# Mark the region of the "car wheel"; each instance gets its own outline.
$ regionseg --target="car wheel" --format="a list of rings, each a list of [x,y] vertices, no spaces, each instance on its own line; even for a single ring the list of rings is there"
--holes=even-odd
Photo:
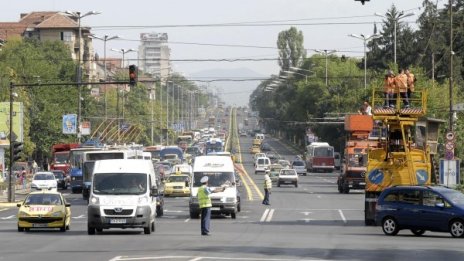
[[[306,172],[302,175],[307,176],[307,173]]]
[[[103,229],[101,228],[96,228],[96,230],[98,233],[102,233],[103,231]]]
[[[29,232],[30,230],[30,228],[24,228],[26,232]]]
[[[296,187],[298,187],[298,183],[296,181],[295,186]]]
[[[411,232],[416,236],[422,236],[425,232],[425,230],[419,229],[411,229]]]
[[[144,227],[144,234],[148,234],[147,235],[151,234],[151,225],[150,224],[146,227]]]
[[[155,232],[155,222],[152,222],[151,229],[152,232]]]
[[[450,232],[452,236],[456,238],[460,237],[464,237],[464,225],[463,221],[459,220],[455,220],[451,222],[450,227]]]
[[[236,213],[231,213],[231,217],[232,219],[236,219]]]
[[[62,227],[60,227],[60,232],[66,232],[66,223],[65,221]]]
[[[88,235],[95,235],[96,229],[93,227],[88,226]]]
[[[241,210],[241,205],[239,202],[237,205],[237,212],[240,212]]]
[[[399,231],[398,225],[396,221],[396,220],[391,217],[387,217],[383,219],[382,226],[383,232],[387,235],[392,236],[396,235]]]
[[[24,228],[23,227],[19,227],[18,225],[18,232],[23,232],[24,230]]]
[[[156,212],[156,216],[158,217],[162,217],[164,214],[164,207],[160,206],[161,207],[157,207]]]

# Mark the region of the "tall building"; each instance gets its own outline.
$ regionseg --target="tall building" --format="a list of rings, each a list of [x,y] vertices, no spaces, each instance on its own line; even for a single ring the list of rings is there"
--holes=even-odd
[[[141,43],[139,47],[139,65],[140,69],[149,74],[153,75],[154,78],[159,78],[164,82],[170,74],[170,49],[168,45],[168,37],[167,33],[141,33],[140,36]]]

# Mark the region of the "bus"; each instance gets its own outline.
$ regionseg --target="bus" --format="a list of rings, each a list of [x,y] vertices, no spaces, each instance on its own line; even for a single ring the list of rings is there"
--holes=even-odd
[[[213,152],[220,152],[224,151],[224,143],[221,139],[217,138],[210,138],[206,143],[206,155],[207,155]]]
[[[124,150],[120,150],[110,150],[90,151],[84,152],[82,157],[83,161],[83,186],[82,191],[83,199],[87,200],[90,194],[90,190],[92,179],[92,175],[95,163],[95,161],[99,160],[122,159],[143,159],[143,152],[140,150],[131,150],[133,149]]]
[[[83,184],[83,177],[82,172],[84,160],[83,162],[83,154],[88,151],[96,151],[104,149],[101,147],[78,147],[80,148],[75,148],[70,150],[69,154],[70,168],[70,181],[71,189],[72,193],[77,193],[82,192]]]
[[[331,146],[326,142],[313,142],[306,147],[306,163],[307,171],[310,172],[314,171],[333,172],[335,167],[334,158],[334,150],[333,146]]]

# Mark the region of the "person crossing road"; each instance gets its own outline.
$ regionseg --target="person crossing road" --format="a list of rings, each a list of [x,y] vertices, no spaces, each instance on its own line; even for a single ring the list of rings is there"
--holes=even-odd
[[[264,189],[265,195],[262,204],[266,205],[270,205],[269,198],[269,197],[271,190],[272,186],[272,182],[269,176],[270,175],[266,173],[264,177]]]

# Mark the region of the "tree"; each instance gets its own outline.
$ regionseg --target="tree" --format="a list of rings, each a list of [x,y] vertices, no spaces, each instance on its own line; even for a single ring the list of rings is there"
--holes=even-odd
[[[279,50],[279,64],[282,71],[289,70],[290,67],[299,67],[302,63],[306,55],[306,51],[304,47],[304,39],[302,31],[298,31],[295,27],[291,27],[289,30],[283,31],[279,33],[277,42],[277,46]]]

